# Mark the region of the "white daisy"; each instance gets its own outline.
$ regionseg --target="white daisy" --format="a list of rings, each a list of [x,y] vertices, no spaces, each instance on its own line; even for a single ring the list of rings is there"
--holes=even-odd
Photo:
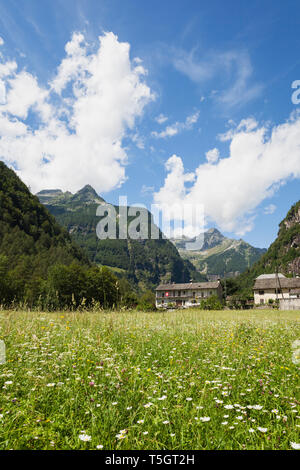
[[[86,442],[86,441],[90,441],[91,440],[91,436],[90,436],[86,434],[80,434],[79,437],[79,439]]]
[[[268,430],[268,428],[258,427],[256,428],[263,433],[267,432]]]
[[[292,442],[290,442],[291,447],[296,450],[300,450],[300,443]]]

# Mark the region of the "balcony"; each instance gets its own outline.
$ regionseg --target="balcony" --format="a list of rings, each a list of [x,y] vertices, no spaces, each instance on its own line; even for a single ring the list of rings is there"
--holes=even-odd
[[[164,295],[165,296],[160,295],[156,295],[156,299],[159,300],[163,300],[161,299],[167,300],[169,299],[176,300],[197,299],[201,300],[210,297],[210,295],[208,294],[203,296],[199,295],[200,294],[194,296],[190,293],[191,294],[178,295],[172,294],[170,292],[168,296]]]

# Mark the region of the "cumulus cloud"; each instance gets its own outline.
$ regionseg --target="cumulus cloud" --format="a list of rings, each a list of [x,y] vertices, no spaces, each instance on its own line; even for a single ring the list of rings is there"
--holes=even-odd
[[[30,108],[35,107],[40,110],[43,108],[48,92],[39,87],[37,79],[27,72],[22,71],[13,78],[8,80],[9,90],[6,95],[5,103],[1,109],[2,114],[6,112],[10,115],[26,120]]]
[[[85,78],[88,73],[88,67],[89,59],[87,56],[87,52],[83,34],[79,33],[74,33],[71,40],[66,44],[65,49],[67,56],[68,57],[64,58],[58,68],[57,74],[51,84],[52,88],[58,93],[60,94],[70,81],[76,78],[79,83]]]
[[[5,84],[1,79],[0,82],[0,104],[4,104],[6,100],[6,93]]]
[[[36,77],[24,70],[18,71],[16,62],[3,62],[0,66],[0,134],[0,157],[7,163],[14,166],[23,180],[35,191],[45,188],[58,187],[64,190],[75,191],[87,183],[91,184],[100,192],[105,192],[121,185],[126,178],[125,169],[127,158],[126,150],[123,146],[123,139],[131,135],[137,140],[135,129],[136,119],[143,114],[144,108],[155,97],[143,79],[147,71],[142,67],[140,59],[136,61],[130,59],[130,45],[119,41],[113,33],[106,33],[99,37],[99,43],[93,48],[86,43],[82,33],[75,33],[65,47],[66,54],[53,77],[45,87],[40,86]]]
[[[1,63],[0,64],[0,78],[2,78],[10,76],[17,68],[17,63],[14,61],[7,61],[9,62]]]
[[[0,45],[1,47],[4,43],[4,41],[2,37],[0,37]]]
[[[199,111],[196,112],[192,114],[193,115],[188,116],[184,122],[175,122],[174,124],[167,126],[162,132],[153,131],[151,135],[157,138],[164,138],[171,137],[185,130],[191,130],[195,123],[198,121],[199,117]]]
[[[218,161],[220,154],[218,149],[217,148],[213,148],[215,149],[212,149],[207,152],[206,153],[206,158],[209,164],[210,163],[216,163]]]
[[[229,138],[229,157],[219,158],[217,162],[208,161],[199,165],[192,174],[186,175],[182,159],[178,156],[172,156],[166,163],[166,169],[168,173],[163,186],[154,195],[154,201],[158,204],[164,204],[170,201],[180,204],[203,204],[205,213],[206,219],[217,224],[223,230],[243,235],[254,227],[255,210],[263,200],[270,197],[290,178],[300,178],[300,118],[299,113],[293,113],[287,121],[272,128],[259,124],[253,120],[245,120],[232,130]],[[185,182],[194,179],[193,184],[187,188]]]

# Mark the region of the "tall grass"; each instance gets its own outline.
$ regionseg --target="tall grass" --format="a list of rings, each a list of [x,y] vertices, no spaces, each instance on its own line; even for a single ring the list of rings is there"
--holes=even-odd
[[[300,337],[300,313],[275,311],[186,311],[150,313],[133,312],[53,313],[13,311],[0,311],[0,338],[6,343],[7,361],[0,368],[0,449],[259,449],[291,449],[294,443],[299,443],[300,417],[299,366],[292,361],[292,343]]]

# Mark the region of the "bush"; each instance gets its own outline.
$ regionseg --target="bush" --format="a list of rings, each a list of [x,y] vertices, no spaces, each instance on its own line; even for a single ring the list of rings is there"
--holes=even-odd
[[[218,296],[214,295],[206,299],[201,301],[200,306],[201,309],[208,310],[222,310],[223,306],[223,305]]]
[[[155,295],[152,291],[148,290],[141,296],[138,302],[137,309],[137,310],[142,311],[154,311],[158,309],[156,309],[155,300]]]
[[[139,303],[136,308],[139,311],[148,312],[155,311],[158,309],[155,306],[155,305],[148,303]]]

